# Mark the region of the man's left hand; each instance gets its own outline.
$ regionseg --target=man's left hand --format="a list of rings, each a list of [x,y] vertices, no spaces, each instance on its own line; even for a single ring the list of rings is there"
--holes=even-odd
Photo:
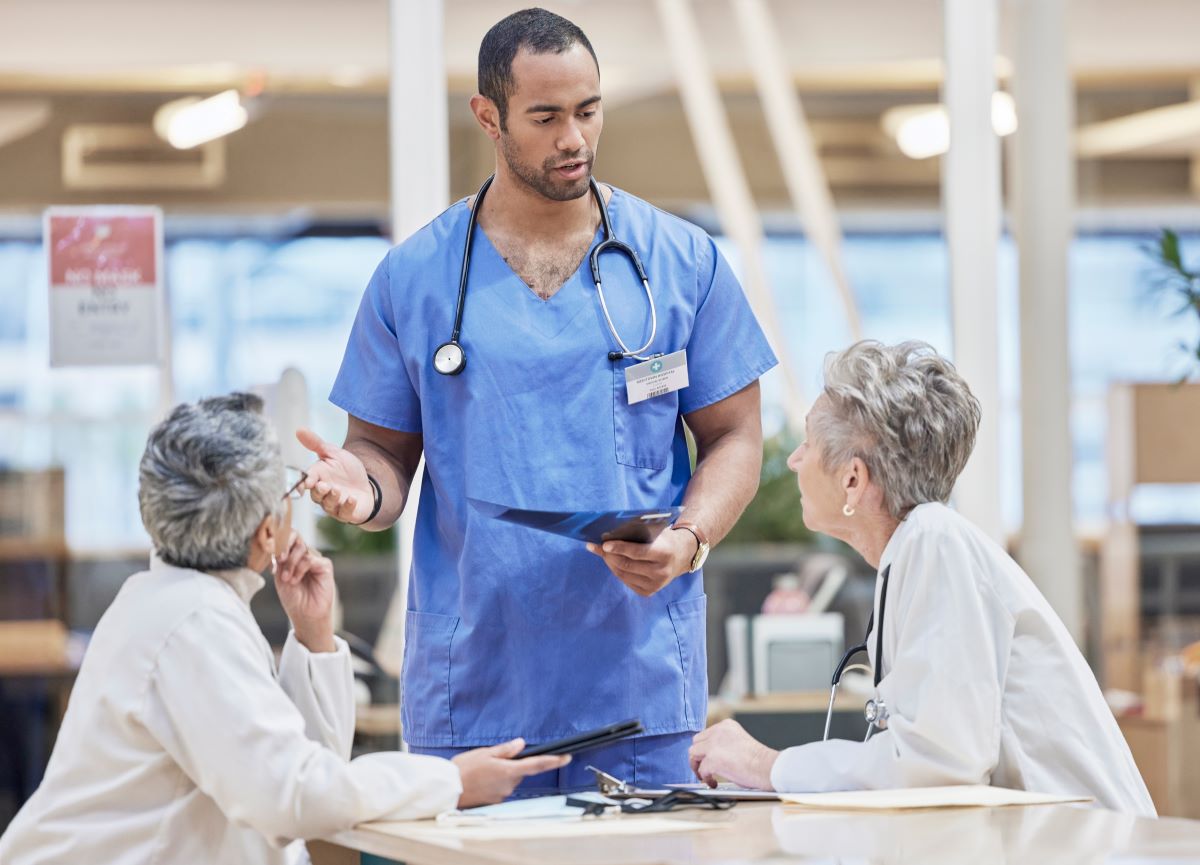
[[[698,547],[698,542],[692,532],[685,529],[668,529],[660,534],[653,542],[648,544],[620,541],[607,541],[601,546],[588,543],[587,547],[589,551],[601,557],[616,576],[632,590],[643,597],[649,597],[662,589],[678,576],[689,571]]]

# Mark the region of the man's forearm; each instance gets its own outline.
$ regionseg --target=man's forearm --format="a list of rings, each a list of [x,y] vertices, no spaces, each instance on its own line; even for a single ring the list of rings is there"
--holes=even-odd
[[[696,470],[686,489],[683,501],[686,510],[684,519],[696,523],[706,534],[713,547],[728,534],[758,490],[762,461],[762,434],[756,426],[750,429],[737,429],[729,431],[698,451]]]
[[[416,465],[407,466],[404,460],[398,458],[379,445],[367,439],[350,437],[343,446],[360,459],[368,474],[378,483],[381,494],[381,507],[375,517],[360,527],[368,531],[383,531],[395,524],[405,507]]]

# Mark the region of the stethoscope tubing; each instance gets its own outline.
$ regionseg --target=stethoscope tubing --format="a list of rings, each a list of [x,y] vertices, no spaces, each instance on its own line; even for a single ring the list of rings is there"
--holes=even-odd
[[[660,355],[642,355],[653,343],[657,333],[657,311],[648,277],[636,250],[615,237],[606,203],[597,181],[593,177],[589,179],[590,190],[599,207],[605,239],[590,251],[589,264],[606,323],[621,351],[609,351],[610,362],[630,358],[645,362]],[[600,254],[610,250],[624,254],[633,266],[643,286],[649,307],[651,324],[649,337],[643,345],[631,350],[622,338],[613,320],[604,295],[600,266]],[[470,210],[462,260],[454,321],[450,339],[438,347],[434,355],[436,371],[448,375],[458,375],[466,366],[465,353],[460,344],[467,292],[472,243],[481,204],[485,195],[495,178],[492,174],[483,183],[476,194]],[[438,360],[447,351],[451,359],[439,366]]]
[[[471,206],[460,274],[455,318],[450,342],[458,343],[461,333],[464,313],[473,236],[477,223],[478,212],[485,195],[495,178],[494,174],[486,178],[477,192]]]
[[[868,640],[873,629],[876,636],[876,648],[873,675],[874,685],[877,691],[882,678],[883,658],[882,642],[887,592],[890,573],[890,563],[882,573],[880,595],[878,628],[874,628],[874,610],[869,618],[863,642],[855,645],[845,652],[833,673],[822,741],[827,741],[829,737],[836,695],[842,677],[848,668],[853,657],[868,650]],[[886,722],[886,708],[882,700],[870,700],[868,706],[874,705],[879,711],[878,717],[882,724],[878,724],[874,721],[869,722],[866,739],[870,738],[876,728],[881,729]]]

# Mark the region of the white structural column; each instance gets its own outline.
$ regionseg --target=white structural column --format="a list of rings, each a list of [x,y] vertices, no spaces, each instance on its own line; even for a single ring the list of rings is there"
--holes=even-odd
[[[1011,209],[1019,254],[1020,340],[1023,515],[1018,558],[1078,642],[1082,639],[1083,599],[1079,561],[1073,527],[1070,357],[1068,339],[1068,256],[1072,232],[1075,164],[1072,153],[1074,102],[1066,55],[1065,0],[1008,0],[1012,17],[1014,94],[1020,126],[1012,141]]]
[[[449,194],[449,154],[446,75],[443,40],[443,0],[389,0],[390,59],[389,128],[392,228],[392,241],[397,244],[428,222],[447,206]],[[397,525],[399,570],[398,586],[386,616],[376,655],[384,667],[398,676],[403,649],[403,634],[416,514],[424,464],[423,459],[416,471],[406,507]]]
[[[774,25],[766,0],[731,0],[741,28],[747,57],[752,68],[764,114],[778,157],[793,206],[810,241],[818,251],[829,270],[840,297],[851,338],[856,341],[862,338],[859,310],[844,265],[842,253],[842,236],[832,196],[807,119],[779,42],[779,31]]]
[[[447,206],[449,194],[449,147],[446,74],[443,41],[443,0],[390,0],[390,47],[389,126],[391,194],[393,242],[398,243],[427,223]]]
[[[997,250],[1000,227],[1000,176],[999,145],[991,124],[991,99],[994,91],[997,17],[996,0],[944,0],[944,34],[945,74],[943,93],[951,130],[950,147],[942,162],[943,215],[949,255],[954,361],[982,405],[983,417],[973,454],[955,489],[955,502],[960,512],[1002,544],[1004,535],[1000,504],[997,264]]]
[[[689,126],[707,184],[724,230],[734,242],[740,252],[744,284],[750,302],[779,360],[784,380],[784,406],[789,425],[795,430],[803,430],[804,404],[800,382],[795,372],[767,276],[763,252],[763,228],[738,154],[715,80],[707,61],[700,32],[690,0],[657,0],[657,7],[668,45]]]

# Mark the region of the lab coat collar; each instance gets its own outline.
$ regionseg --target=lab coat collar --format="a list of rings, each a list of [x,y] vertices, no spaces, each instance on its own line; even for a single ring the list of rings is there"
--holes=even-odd
[[[885,546],[880,558],[878,574],[882,574],[894,559],[912,522],[911,517],[917,510],[926,507],[932,502],[915,506],[900,522]]]
[[[150,567],[151,572],[175,571],[187,573],[203,573],[217,578],[228,584],[243,602],[248,605],[255,594],[265,586],[265,580],[262,575],[248,568],[238,568],[218,571],[204,572],[173,566],[161,560],[156,552],[151,554]]]

